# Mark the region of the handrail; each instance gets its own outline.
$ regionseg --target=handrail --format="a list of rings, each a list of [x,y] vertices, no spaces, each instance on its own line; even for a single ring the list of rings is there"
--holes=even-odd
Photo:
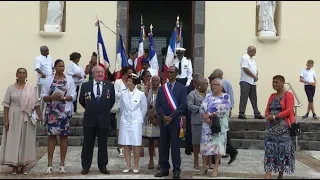
[[[290,88],[287,90],[291,90],[294,95],[295,98],[298,103],[297,105],[294,105],[295,109],[295,116],[297,116],[297,108],[302,106],[302,105],[295,92],[292,87],[290,83],[284,83],[287,84],[289,87]],[[300,149],[298,145],[298,136],[296,136],[295,139],[295,146],[297,151],[301,150]],[[295,123],[297,123],[297,118],[295,118]]]
[[[301,107],[302,105],[298,97],[297,96],[297,95],[294,90],[291,84],[289,83],[284,83],[287,84],[289,87],[288,91],[289,90],[291,90],[294,95],[295,98],[298,103],[298,104],[294,106],[296,107]]]

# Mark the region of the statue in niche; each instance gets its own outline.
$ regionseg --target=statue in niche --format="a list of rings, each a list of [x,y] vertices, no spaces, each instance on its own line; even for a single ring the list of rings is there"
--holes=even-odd
[[[62,27],[61,29],[63,19],[64,1],[48,1],[48,5],[47,14],[46,24],[44,26],[44,31],[47,32],[61,32]]]
[[[259,14],[258,21],[259,19],[258,30],[258,35],[261,36],[276,36],[276,31],[274,18],[276,6],[276,1],[257,1],[257,6],[259,10],[258,16]]]

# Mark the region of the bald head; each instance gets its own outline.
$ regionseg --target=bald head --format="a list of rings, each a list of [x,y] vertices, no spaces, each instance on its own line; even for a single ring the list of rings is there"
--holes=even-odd
[[[255,56],[256,52],[256,48],[253,46],[249,46],[247,49],[247,54],[251,57]]]
[[[40,50],[41,55],[46,56],[49,54],[49,50],[47,46],[42,46],[41,45]]]

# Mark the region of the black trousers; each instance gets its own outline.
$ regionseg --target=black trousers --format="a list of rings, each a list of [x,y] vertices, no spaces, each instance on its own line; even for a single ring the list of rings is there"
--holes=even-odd
[[[180,173],[181,171],[180,167],[181,165],[180,145],[179,132],[180,131],[179,126],[173,126],[177,124],[174,124],[164,125],[162,122],[160,125],[160,157],[159,155],[160,168],[162,172],[169,172],[170,167],[169,160],[169,150],[171,145],[171,155],[173,167],[173,172],[176,173]]]
[[[191,152],[189,153],[193,152],[192,139],[191,121],[191,114],[188,112],[186,116],[186,130],[185,145],[185,151],[187,152]]]
[[[76,88],[76,94],[77,92],[76,99],[73,103],[74,107],[74,112],[77,112],[77,106],[79,91],[80,87],[79,84]]]
[[[91,166],[92,162],[94,148],[96,136],[98,139],[98,157],[97,155],[98,168],[101,170],[105,169],[108,163],[108,152],[107,145],[108,135],[109,129],[105,128],[100,128],[96,127],[94,128],[88,127],[84,127],[83,130],[83,134],[84,136],[82,148],[81,159],[82,168],[85,169],[89,170]]]
[[[246,109],[248,98],[250,99],[254,112],[255,115],[259,115],[260,113],[258,109],[257,102],[257,98],[256,85],[252,85],[246,82],[242,81],[240,83],[240,96],[239,113],[241,114],[245,114],[246,110]]]

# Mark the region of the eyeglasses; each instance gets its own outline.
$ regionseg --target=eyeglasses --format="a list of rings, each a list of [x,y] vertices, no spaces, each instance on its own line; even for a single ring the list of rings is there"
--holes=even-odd
[[[210,84],[213,86],[220,86],[220,84]]]

